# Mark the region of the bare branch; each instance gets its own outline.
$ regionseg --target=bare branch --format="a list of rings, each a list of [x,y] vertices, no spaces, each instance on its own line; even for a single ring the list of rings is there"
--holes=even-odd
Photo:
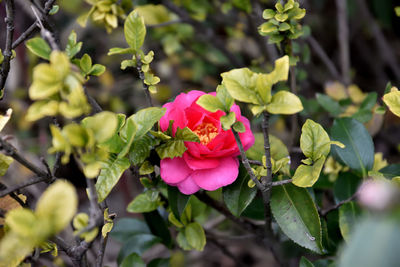
[[[349,85],[351,81],[350,76],[350,60],[349,37],[349,30],[348,25],[347,10],[346,6],[347,2],[346,0],[336,0],[337,12],[337,17],[338,23],[337,34],[338,38],[340,55],[341,71],[342,79],[345,85]]]
[[[38,21],[36,21],[24,32],[23,32],[17,40],[13,42],[12,47],[12,49],[14,49],[31,36],[35,31],[39,29]],[[43,11],[42,22],[46,19],[47,19],[48,14],[52,8],[56,0],[49,0],[45,3]]]
[[[343,200],[339,202],[335,205],[324,210],[320,211],[321,216],[325,217],[328,213],[332,211],[337,209],[344,204],[345,204],[354,200],[357,196],[357,194],[355,194],[353,195],[347,199]]]
[[[286,180],[276,181],[271,183],[271,185],[272,187],[277,186],[283,185],[285,184],[292,183],[292,179],[288,179]]]
[[[12,55],[12,45],[14,30],[14,19],[15,9],[14,0],[7,0],[5,1],[6,11],[6,20],[5,18],[6,26],[6,42],[4,52],[3,50],[4,59],[1,65],[0,74],[0,100],[3,98],[4,94],[4,88],[10,69],[10,63]]]

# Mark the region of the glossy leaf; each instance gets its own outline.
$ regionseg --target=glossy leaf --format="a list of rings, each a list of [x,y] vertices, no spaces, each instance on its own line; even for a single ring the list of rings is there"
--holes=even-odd
[[[168,186],[168,202],[172,212],[173,212],[174,216],[179,219],[181,216],[187,205],[189,201],[190,195],[181,194],[177,187],[173,186]]]
[[[354,119],[348,118],[335,119],[335,120],[331,129],[331,135],[332,139],[339,141],[345,145],[345,148],[338,148],[334,146],[332,148],[333,156],[338,160],[358,172],[365,178],[368,172],[368,171],[372,169],[374,161],[374,145],[370,135],[362,123]]]
[[[151,233],[160,238],[162,243],[169,248],[171,248],[173,243],[172,240],[171,235],[165,220],[163,218],[158,211],[159,210],[155,210],[151,212],[142,213],[145,220],[151,231]]]
[[[349,172],[339,172],[338,177],[335,182],[333,190],[335,201],[337,203],[341,201],[343,201],[349,198],[355,194],[358,188],[362,181],[362,179],[358,176]]]
[[[95,186],[98,197],[98,201],[101,202],[106,198],[113,188],[117,183],[125,170],[129,168],[130,164],[128,158],[117,158],[116,156],[112,156],[108,161],[104,163],[99,175]]]
[[[318,160],[311,165],[305,165],[301,164],[296,170],[295,175],[291,178],[293,179],[292,183],[300,187],[309,187],[313,186],[318,179],[320,175],[323,165],[325,161],[325,156],[321,156]]]
[[[58,180],[51,185],[50,185],[42,195],[37,203],[36,208],[36,215],[40,218],[46,218],[49,223],[48,227],[55,233],[60,231],[64,229],[69,223],[76,212],[78,203],[78,199],[75,188],[71,183],[62,180]]]
[[[137,234],[139,235],[134,235],[127,240],[123,245],[121,249],[117,259],[118,263],[120,263],[129,255],[133,253],[138,253],[136,254],[141,255],[142,253],[160,242],[160,238],[157,237],[151,234]]]
[[[222,73],[221,75],[223,79],[222,83],[233,98],[242,102],[250,103],[255,104],[262,104],[261,100],[257,93],[254,89],[255,85],[255,77],[253,72],[247,68],[242,68],[240,69],[235,69],[228,72]]]
[[[44,59],[49,60],[50,60],[50,55],[52,50],[45,40],[39,37],[38,37],[28,40],[26,43],[27,48],[33,53],[38,56]]]
[[[124,243],[132,237],[139,234],[151,234],[150,230],[146,223],[144,221],[134,218],[122,218],[117,221],[114,227],[110,233],[111,236],[115,239],[119,241]]]
[[[226,205],[230,212],[238,218],[241,214],[248,206],[252,201],[256,195],[257,191],[256,187],[251,188],[247,185],[250,178],[247,172],[243,166],[240,165],[238,178],[230,185],[223,187],[223,198]]]
[[[223,104],[216,96],[215,96],[207,94],[200,96],[196,103],[205,109],[211,112],[215,112],[218,110],[226,111],[225,110],[225,108]]]
[[[321,226],[317,210],[311,197],[306,189],[297,187],[291,184],[280,186],[276,186],[272,188],[271,197],[271,210],[274,217],[281,229],[288,237],[301,246],[318,253],[322,253],[321,236]]]
[[[307,121],[303,124],[301,137],[300,138],[300,146],[303,153],[306,157],[310,158],[315,161],[319,159],[322,155],[326,157],[330,151],[330,140],[329,136],[326,132],[321,125],[307,118]]]
[[[146,35],[146,29],[143,18],[135,11],[132,11],[125,20],[124,29],[125,38],[128,44],[135,52],[139,50],[143,43]]]
[[[308,260],[308,259],[303,256],[302,256],[300,260],[299,267],[314,267],[313,263]]]
[[[271,102],[267,106],[267,111],[273,114],[294,114],[299,112],[303,110],[303,108],[302,104],[300,100],[297,96],[290,92],[286,91],[280,91],[278,92],[272,96]]]
[[[132,266],[139,267],[146,267],[146,265],[141,258],[137,253],[133,253],[131,254],[125,258],[124,258],[122,262],[119,266],[120,267],[134,267]]]
[[[398,89],[394,87],[392,87],[391,92],[388,93],[383,96],[383,100],[385,104],[389,107],[390,111],[395,114],[395,115],[400,117],[400,91],[396,90]]]
[[[400,164],[391,164],[379,170],[379,172],[383,174],[385,178],[390,179],[391,179],[397,176],[400,176]]]
[[[192,222],[185,227],[185,236],[187,241],[190,246],[199,251],[203,251],[204,247],[206,243],[206,237],[204,231],[202,227],[199,223],[196,222]]]
[[[159,195],[157,191],[148,190],[138,195],[128,204],[127,208],[127,212],[138,213],[150,212],[157,209],[160,204]]]
[[[330,97],[326,95],[318,93],[316,95],[317,102],[319,103],[321,107],[327,111],[334,117],[340,116],[339,115],[341,112],[342,114],[342,109],[338,102],[337,102]]]

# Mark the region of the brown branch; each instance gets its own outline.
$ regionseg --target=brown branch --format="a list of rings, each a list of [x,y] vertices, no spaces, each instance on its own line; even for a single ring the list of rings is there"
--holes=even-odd
[[[292,179],[288,179],[286,180],[276,181],[271,183],[271,185],[272,187],[277,186],[284,185],[290,183],[292,183]]]
[[[339,73],[335,65],[331,60],[322,47],[314,37],[310,35],[306,40],[307,42],[315,53],[325,65],[332,76],[335,80],[342,81],[342,78]]]
[[[12,47],[12,49],[14,49],[31,36],[35,31],[39,29],[39,25],[37,19],[26,31],[21,34],[17,40],[13,42]],[[43,11],[42,22],[46,19],[47,19],[48,14],[52,8],[56,0],[49,0],[45,3]]]
[[[357,194],[355,194],[353,195],[347,199],[341,201],[337,203],[337,204],[330,207],[324,210],[321,210],[320,212],[321,216],[325,217],[328,213],[332,211],[337,209],[344,204],[345,204],[354,200],[357,196]]]
[[[369,10],[365,1],[363,0],[357,0],[358,9],[365,20],[367,26],[372,32],[372,37],[373,35],[379,52],[382,58],[384,59],[391,69],[399,82],[400,78],[400,68],[396,59],[396,54],[393,49],[390,45],[375,19]]]
[[[247,231],[252,233],[256,233],[258,235],[263,235],[263,231],[259,231],[262,230],[257,226],[248,221],[243,218],[239,218],[234,216],[223,204],[215,200],[210,197],[204,192],[199,192],[194,195],[199,199],[199,200],[218,211],[219,212],[243,229]]]
[[[346,8],[347,0],[336,0],[337,12],[337,17],[338,25],[337,32],[338,40],[340,55],[341,71],[342,79],[345,85],[349,85],[351,81],[350,76],[350,60],[349,37],[349,33],[347,13],[347,6]]]
[[[4,58],[4,59],[1,65],[0,74],[0,100],[3,98],[4,94],[4,88],[10,69],[10,63],[12,56],[12,45],[14,30],[14,19],[15,9],[14,0],[6,0],[5,2],[6,12],[6,16],[5,20],[6,24],[6,39],[5,48],[3,52]]]

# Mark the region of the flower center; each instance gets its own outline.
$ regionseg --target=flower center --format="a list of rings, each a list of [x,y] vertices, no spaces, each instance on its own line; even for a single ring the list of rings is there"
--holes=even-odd
[[[211,123],[202,123],[202,124],[196,127],[193,131],[199,138],[202,145],[206,145],[212,141],[218,134],[218,129]]]

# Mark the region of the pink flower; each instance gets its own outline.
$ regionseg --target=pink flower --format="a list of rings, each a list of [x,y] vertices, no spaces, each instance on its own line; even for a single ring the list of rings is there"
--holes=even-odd
[[[160,126],[163,131],[167,130],[169,125],[169,121],[173,119],[173,132],[175,133],[177,127],[181,128],[188,127],[199,136],[200,143],[192,142],[184,142],[187,149],[182,157],[168,158],[161,160],[160,166],[161,178],[168,184],[172,186],[177,186],[183,194],[192,194],[201,189],[212,191],[224,186],[231,184],[235,181],[238,175],[239,162],[237,157],[240,153],[231,130],[226,131],[221,128],[220,117],[226,114],[224,111],[218,111],[213,113],[206,110],[196,104],[197,98],[206,93],[199,91],[191,91],[188,93],[182,93],[176,97],[175,101],[163,105],[167,110],[165,114],[160,121]],[[236,119],[244,124],[246,131],[239,134],[245,150],[251,147],[254,143],[254,137],[251,131],[248,119],[242,116],[238,105],[234,104],[230,110],[236,114]]]

